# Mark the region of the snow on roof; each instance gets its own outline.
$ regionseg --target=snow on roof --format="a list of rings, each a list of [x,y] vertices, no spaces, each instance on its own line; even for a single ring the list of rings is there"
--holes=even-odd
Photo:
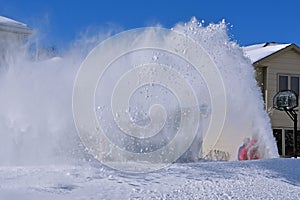
[[[0,16],[0,26],[2,30],[10,31],[15,32],[31,33],[32,30],[25,24],[3,16]]]
[[[2,16],[0,16],[0,23],[10,25],[26,26],[28,26],[26,24],[22,23],[6,17]]]
[[[268,42],[268,43],[259,44],[243,47],[243,49],[245,53],[246,56],[250,58],[251,62],[254,63],[270,55],[283,49],[287,47],[292,44],[281,44],[272,42]]]

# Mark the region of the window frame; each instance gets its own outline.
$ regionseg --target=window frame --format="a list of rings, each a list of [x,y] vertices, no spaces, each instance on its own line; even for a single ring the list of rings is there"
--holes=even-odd
[[[292,80],[291,82],[292,77],[298,77],[299,81],[298,82],[298,87],[299,91],[295,91],[298,96],[300,93],[300,74],[292,74],[282,73],[278,73],[277,76],[277,92],[279,92],[280,84],[280,76],[287,76],[288,78],[288,88],[290,91],[292,83],[291,84]]]

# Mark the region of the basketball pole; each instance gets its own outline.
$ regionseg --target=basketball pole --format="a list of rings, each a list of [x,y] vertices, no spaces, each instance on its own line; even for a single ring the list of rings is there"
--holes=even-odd
[[[297,118],[297,114],[295,110],[288,110],[285,108],[284,110],[293,121],[294,123],[294,127],[293,142],[293,149],[294,157],[297,158],[297,120],[298,122]]]

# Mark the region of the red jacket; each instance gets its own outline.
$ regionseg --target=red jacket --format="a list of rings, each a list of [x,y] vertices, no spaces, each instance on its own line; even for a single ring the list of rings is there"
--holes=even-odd
[[[257,143],[256,141],[252,139],[248,145],[241,150],[240,156],[240,160],[248,160],[259,159],[258,148]]]

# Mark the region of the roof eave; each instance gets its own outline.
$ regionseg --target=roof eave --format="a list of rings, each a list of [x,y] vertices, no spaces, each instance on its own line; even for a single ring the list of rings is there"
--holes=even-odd
[[[33,33],[33,30],[26,26],[22,27],[24,26],[9,26],[4,24],[0,24],[0,30],[3,31],[7,32],[16,33],[22,34],[29,35]]]
[[[252,66],[257,66],[261,65],[262,62],[265,62],[270,60],[271,59],[272,59],[278,55],[279,55],[292,49],[295,49],[300,55],[300,47],[293,43],[289,45],[284,48],[281,49],[267,56],[256,61],[252,63],[254,65]]]

